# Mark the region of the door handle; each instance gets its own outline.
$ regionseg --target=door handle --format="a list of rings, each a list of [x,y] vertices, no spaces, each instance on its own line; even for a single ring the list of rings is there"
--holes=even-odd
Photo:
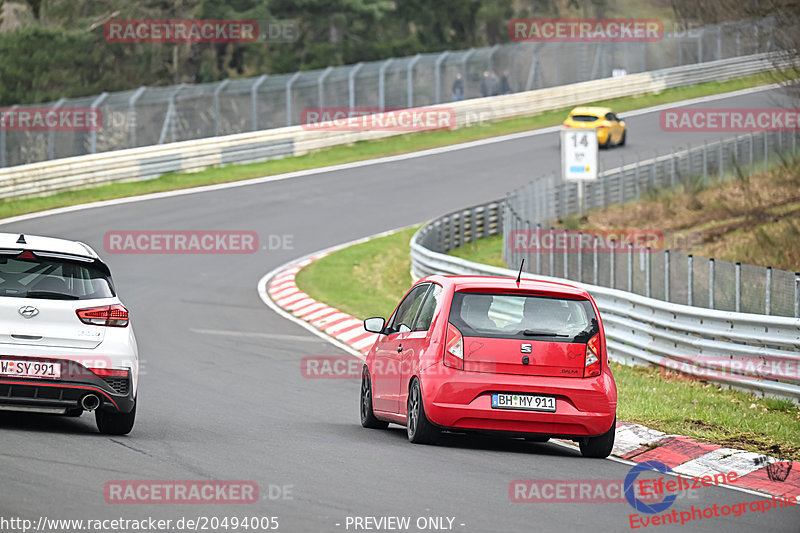
[[[397,350],[398,353],[401,353],[402,351],[402,346],[400,345],[398,345]]]

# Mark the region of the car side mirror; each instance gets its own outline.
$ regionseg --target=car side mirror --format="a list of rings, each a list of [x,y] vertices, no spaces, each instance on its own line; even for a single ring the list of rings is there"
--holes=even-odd
[[[384,330],[386,323],[385,319],[381,317],[372,317],[364,320],[364,328],[366,331],[378,334],[382,334]]]

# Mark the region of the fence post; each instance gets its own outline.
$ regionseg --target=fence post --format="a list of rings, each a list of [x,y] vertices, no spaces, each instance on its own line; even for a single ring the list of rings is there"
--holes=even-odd
[[[721,184],[724,180],[724,154],[723,145],[722,141],[719,141],[719,161],[718,159],[719,165],[718,169],[719,175],[719,181]]]
[[[413,98],[414,94],[413,79],[414,68],[416,64],[421,58],[421,54],[417,54],[409,62],[407,66],[407,107],[412,109],[413,105]]]
[[[703,185],[704,189],[708,187],[708,153],[707,143],[704,139],[703,152]]]
[[[355,76],[358,72],[363,66],[363,62],[360,62],[353,66],[348,73],[348,101],[350,111],[355,107]]]
[[[769,151],[768,132],[762,133],[764,141],[763,144],[764,151],[764,155],[763,170],[766,172],[768,169],[768,153]]]
[[[598,286],[599,280],[598,254],[598,249],[599,237],[595,234],[593,242],[593,284]]]
[[[627,263],[627,278],[628,292],[633,292],[633,245],[630,241],[628,244]]]
[[[693,304],[693,257],[690,253],[687,258],[687,272],[688,284],[687,288],[688,290],[687,301],[687,305],[692,306]]]
[[[215,112],[215,117],[214,136],[220,136],[221,112],[221,106],[219,96],[222,90],[229,84],[230,80],[229,77],[218,84],[214,91],[213,95],[213,99]]]
[[[613,290],[615,287],[615,258],[616,250],[615,241],[613,238],[610,242],[611,246],[609,255],[610,259],[610,266],[609,270],[610,274],[610,281],[609,285]]]
[[[536,274],[541,276],[541,255],[542,251],[541,240],[542,239],[541,224],[537,221],[536,228],[537,241],[538,245],[536,255]]]
[[[640,161],[637,160],[635,168],[635,185],[636,201],[639,202],[641,198],[640,187]]]
[[[709,309],[715,309],[714,287],[715,273],[715,258],[709,258]]]
[[[645,259],[646,259],[645,272],[646,279],[645,280],[645,293],[646,297],[651,298],[651,255],[652,251],[649,245],[646,250],[646,254]]]
[[[583,264],[583,249],[582,232],[578,232],[579,242],[578,259],[577,263],[578,273],[578,277],[577,275],[578,282],[583,282],[582,270]]]
[[[619,203],[622,206],[625,202],[625,178],[624,159],[620,156],[620,170],[619,174],[620,178]]]
[[[735,312],[741,312],[741,262],[736,262],[735,265]]]
[[[7,154],[6,133],[6,129],[0,126],[0,168],[3,168],[7,166]],[[16,104],[11,107],[12,110],[19,106]]]
[[[328,66],[322,71],[318,77],[317,81],[318,101],[317,106],[320,108],[324,107],[324,81],[330,73],[334,67]],[[259,78],[259,83],[261,80]]]
[[[550,241],[549,265],[549,275],[554,278],[554,251],[555,247],[554,238],[554,227],[551,226],[549,231]]]
[[[129,108],[128,112],[129,118],[130,129],[129,129],[131,148],[135,148],[137,143],[136,126],[136,117],[135,106],[136,102],[141,96],[146,89],[147,88],[143,86],[138,88],[134,94],[131,97],[128,104]]]
[[[382,112],[385,108],[385,72],[388,67],[392,62],[394,58],[389,58],[384,62],[379,69],[379,108]]]
[[[293,103],[292,94],[292,87],[297,78],[298,78],[302,72],[298,71],[287,80],[286,91],[286,126],[292,126]]]
[[[48,133],[48,159],[51,160],[55,158],[55,137],[54,135],[55,131],[51,129]],[[51,109],[52,112],[60,108],[66,100],[66,98],[61,98],[55,103]]]
[[[664,267],[664,281],[665,295],[664,297],[665,301],[670,302],[670,250],[665,250],[664,258],[665,262]]]
[[[564,246],[562,254],[563,266],[563,276],[565,279],[569,279],[569,275],[568,266],[569,263],[568,258],[568,250],[567,239],[565,239]],[[566,238],[566,234],[567,236],[566,230],[563,231]]]
[[[772,267],[766,267],[766,279],[765,302],[765,315],[771,315],[771,297],[772,271]]]
[[[441,65],[445,58],[449,55],[450,51],[443,51],[436,60],[434,68],[435,68],[435,103],[440,105],[441,101],[441,85],[442,81],[441,70]],[[463,81],[463,74],[462,79]]]
[[[793,312],[795,318],[800,318],[800,272],[795,272],[794,297],[794,314]]]
[[[92,128],[90,135],[90,153],[96,153],[97,128]],[[90,108],[95,109],[106,99],[109,93],[107,92],[103,92],[94,100],[90,106]]]
[[[258,131],[258,101],[257,92],[259,87],[267,79],[268,75],[261,75],[251,87],[251,115],[252,131]],[[322,107],[322,80],[325,74],[320,77],[319,95],[320,97],[320,107]],[[330,66],[326,71],[326,72],[330,70]]]
[[[468,60],[475,52],[475,48],[470,48],[464,55],[461,60],[462,74],[462,78],[464,90],[464,94],[463,98],[467,100],[467,81],[468,83],[467,69],[466,65]]]
[[[496,51],[500,48],[500,44],[496,44],[491,47],[488,58],[488,69],[490,72],[494,70],[493,58]]]

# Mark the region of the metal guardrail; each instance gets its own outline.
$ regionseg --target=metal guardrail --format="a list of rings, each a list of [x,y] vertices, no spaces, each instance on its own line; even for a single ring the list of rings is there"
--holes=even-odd
[[[629,365],[649,365],[682,372],[738,389],[800,401],[800,319],[711,310],[665,302],[616,289],[573,282],[586,289],[595,299],[604,321],[610,359]],[[483,237],[503,234],[504,200],[499,200],[455,212],[438,218],[422,227],[411,239],[411,275],[415,279],[434,274],[508,276],[517,276],[517,271],[472,262],[446,254],[448,250]],[[523,273],[523,278],[565,280]]]
[[[532,182],[508,194],[504,206],[503,256],[506,264],[515,265],[525,258],[526,271],[614,288],[674,303],[719,310],[782,316],[800,317],[800,273],[730,262],[662,249],[638,248],[631,243],[620,253],[598,253],[593,249],[598,238],[576,239],[578,246],[556,252],[519,248],[511,242],[520,235],[549,236],[550,240],[563,231],[548,228],[550,221],[578,213],[578,183],[562,183],[552,175]],[[602,172],[599,181],[585,183],[585,208],[596,209],[638,200],[654,191],[682,187],[689,190],[732,179],[741,172],[748,175],[756,170],[766,170],[771,162],[797,156],[800,132],[764,132],[748,134],[688,148],[626,165],[621,160],[620,167]]]
[[[566,42],[515,43],[484,48],[426,54],[295,73],[225,80],[213,83],[154,87],[69,99],[30,107],[97,108],[103,115],[103,126],[99,131],[45,132],[0,132],[0,167],[9,167],[54,159],[224,135],[238,134],[301,124],[303,108],[327,107],[392,109],[427,106],[446,102],[560,86],[609,77],[614,69],[623,69],[630,74],[762,53],[772,50],[771,19],[729,23],[675,32],[666,32],[661,41],[638,43],[623,42],[594,43]],[[452,90],[457,74],[462,76],[464,96],[453,95]],[[500,79],[507,71],[508,87],[502,90]],[[492,73],[484,83],[483,72]]]
[[[197,171],[208,167],[234,163],[245,163],[295,155],[339,145],[402,134],[406,131],[323,131],[293,126],[268,130],[165,144],[59,159],[0,169],[0,195],[4,198],[44,195],[99,184],[155,178],[170,171]],[[461,101],[448,104],[455,114],[455,127],[465,127],[483,120],[498,120],[528,116],[544,111],[569,107],[597,99],[598,94],[613,98],[656,92],[669,88],[691,85],[708,81],[720,81],[775,69],[776,58],[768,53],[755,55],[641,73],[507,95]]]

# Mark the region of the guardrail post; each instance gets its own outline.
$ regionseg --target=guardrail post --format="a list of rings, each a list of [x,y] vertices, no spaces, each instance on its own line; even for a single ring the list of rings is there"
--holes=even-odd
[[[213,99],[215,114],[214,136],[220,136],[221,114],[221,107],[220,103],[219,96],[222,90],[229,84],[230,80],[229,77],[218,84],[214,91],[213,95]]]
[[[714,287],[715,273],[715,258],[709,258],[709,309],[715,309]]]
[[[258,96],[257,92],[260,85],[269,77],[266,75],[261,75],[251,87],[251,117],[252,131],[258,131]],[[320,81],[320,98],[322,98],[322,87]],[[319,107],[322,107],[321,103]]]
[[[766,267],[766,273],[765,308],[765,315],[771,315],[771,299],[772,271],[772,267]]]
[[[628,292],[633,292],[633,245],[630,241],[628,244],[627,263],[627,276]]]
[[[297,71],[288,81],[287,79],[286,90],[286,126],[292,126],[293,104],[292,91],[292,87],[297,78],[300,76],[301,72]]]
[[[670,303],[670,250],[665,250],[664,259],[664,283],[665,293],[664,300]]]
[[[55,131],[51,129],[48,133],[48,159],[51,160],[55,158],[55,137],[54,135]],[[61,98],[55,103],[51,109],[52,112],[60,108],[66,100],[66,98]]]
[[[610,248],[609,252],[610,262],[610,266],[609,270],[610,274],[610,278],[609,287],[613,289],[615,288],[615,254],[617,253],[616,242],[613,238],[610,242]]]
[[[385,72],[386,70],[393,60],[393,58],[390,58],[384,62],[379,69],[379,108],[382,112],[385,108]]]
[[[692,306],[693,304],[693,257],[690,253],[687,258],[687,276],[688,280],[687,291],[687,305]]]
[[[795,272],[794,297],[794,318],[800,318],[800,272]]]
[[[408,64],[407,69],[407,107],[410,108],[414,107],[413,100],[413,95],[414,91],[413,82],[413,78],[414,68],[416,64],[421,58],[421,54],[417,54]]]
[[[436,60],[434,68],[435,70],[435,103],[440,105],[441,101],[441,84],[442,80],[441,71],[441,65],[445,58],[449,55],[450,51],[443,51]],[[463,81],[463,75],[462,78]]]
[[[128,108],[129,123],[130,147],[133,148],[137,146],[137,130],[135,104],[147,87],[143,86],[138,88],[129,100]]]
[[[736,262],[735,265],[735,312],[741,312],[741,262]]]
[[[363,66],[363,62],[360,62],[353,66],[348,73],[348,100],[349,108],[352,112],[355,106],[355,76],[358,72]]]
[[[598,249],[599,237],[595,234],[593,242],[593,284],[598,285],[599,274],[598,259]]]

